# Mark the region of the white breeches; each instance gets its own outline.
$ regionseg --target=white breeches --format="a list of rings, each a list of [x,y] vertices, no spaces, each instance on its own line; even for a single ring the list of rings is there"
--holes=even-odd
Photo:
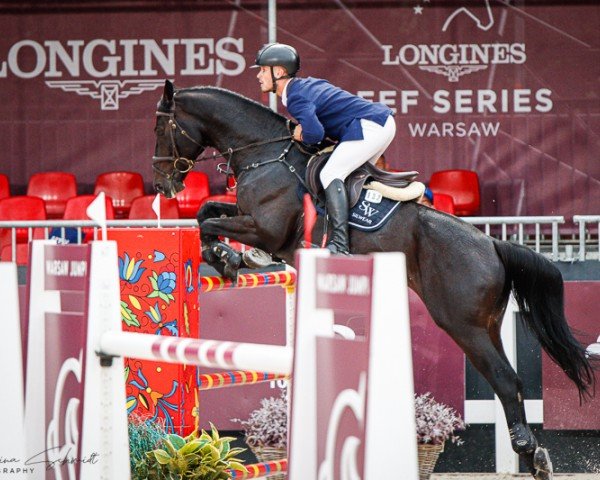
[[[320,173],[320,177],[323,187],[327,188],[334,179],[338,179],[345,180],[348,175],[357,168],[367,162],[374,163],[386,149],[394,138],[396,131],[396,125],[393,116],[390,115],[383,127],[372,121],[363,119],[362,118],[361,123],[364,138],[362,140],[344,141],[338,145]]]

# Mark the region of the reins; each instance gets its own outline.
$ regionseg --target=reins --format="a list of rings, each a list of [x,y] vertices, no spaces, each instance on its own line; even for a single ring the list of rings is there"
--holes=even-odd
[[[157,117],[164,116],[168,117],[169,133],[173,152],[171,156],[153,156],[153,170],[159,173],[169,180],[173,177],[173,172],[187,173],[194,167],[195,163],[207,160],[214,160],[220,158],[227,158],[227,167],[225,172],[228,178],[233,174],[230,169],[230,165],[233,154],[248,149],[279,142],[291,140],[290,144],[284,151],[282,155],[286,156],[294,141],[291,134],[275,138],[252,143],[235,148],[229,148],[224,152],[214,152],[209,155],[205,155],[192,159],[187,158],[180,155],[178,150],[175,136],[177,132],[196,145],[203,149],[206,148],[189,135],[176,120],[174,109],[169,112],[155,111]],[[157,164],[165,161],[169,161],[173,163],[173,171],[169,173],[159,168]],[[290,128],[290,120],[287,120],[288,132]],[[287,166],[293,168],[293,166],[289,165]]]

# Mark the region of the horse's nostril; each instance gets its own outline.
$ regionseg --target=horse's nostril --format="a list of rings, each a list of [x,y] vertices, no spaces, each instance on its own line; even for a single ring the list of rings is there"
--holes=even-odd
[[[155,185],[154,183],[154,188],[157,193],[165,194],[164,193],[164,189],[162,185],[158,183],[156,183]]]

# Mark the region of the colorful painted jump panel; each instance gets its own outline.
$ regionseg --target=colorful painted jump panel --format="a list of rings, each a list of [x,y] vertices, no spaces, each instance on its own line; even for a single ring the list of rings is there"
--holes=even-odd
[[[199,238],[197,229],[110,229],[109,239],[116,240],[118,245],[122,327],[124,331],[159,335],[198,338],[199,332],[198,302]],[[198,414],[197,367],[131,359],[126,359],[125,367],[128,414],[137,414],[152,421],[164,421],[169,430],[188,435],[197,425]]]

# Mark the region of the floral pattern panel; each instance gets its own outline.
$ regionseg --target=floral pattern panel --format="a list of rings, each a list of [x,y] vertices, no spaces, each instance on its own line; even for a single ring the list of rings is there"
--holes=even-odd
[[[109,229],[109,239],[116,240],[118,245],[122,327],[126,331],[160,335],[198,338],[199,330],[198,297],[199,240],[198,229],[172,229]],[[141,415],[151,421],[163,421],[170,431],[187,436],[197,425],[198,398],[195,387],[197,367],[125,358],[125,370],[128,413]]]

